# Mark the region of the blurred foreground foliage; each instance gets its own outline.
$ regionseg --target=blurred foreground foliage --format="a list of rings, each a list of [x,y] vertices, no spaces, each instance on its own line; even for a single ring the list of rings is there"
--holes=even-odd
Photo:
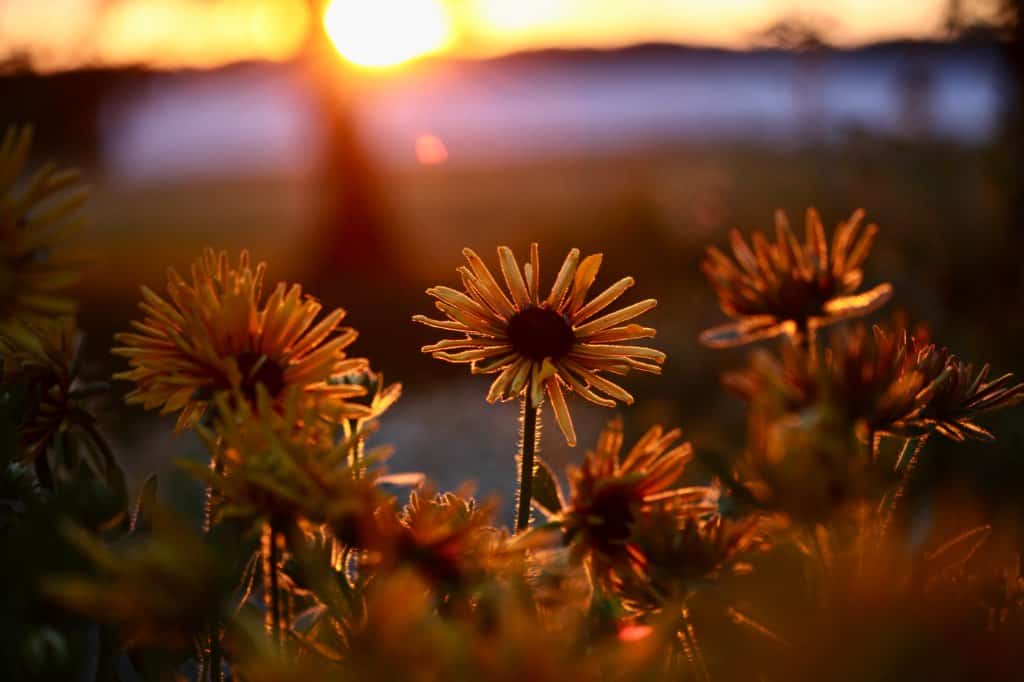
[[[262,307],[258,286],[234,286],[236,271],[213,266],[191,286],[175,274],[169,304],[148,293],[145,347],[125,341],[138,370],[130,377],[167,399],[151,403],[172,412],[195,400],[205,406],[195,425],[208,449],[209,463],[182,463],[207,496],[205,524],[181,517],[162,504],[155,476],[132,495],[109,444],[97,397],[104,391],[77,359],[80,339],[68,311],[11,306],[28,284],[45,292],[68,283],[44,267],[50,251],[28,248],[35,267],[26,274],[23,249],[0,263],[0,537],[4,586],[0,670],[13,680],[521,680],[1005,680],[1020,677],[1024,623],[1023,535],[1013,516],[918,475],[937,441],[992,440],[985,414],[1020,402],[1024,387],[1012,377],[964,361],[899,320],[883,329],[837,325],[827,337],[809,322],[833,300],[813,285],[843,273],[847,295],[861,283],[831,259],[845,256],[814,219],[802,244],[781,229],[776,251],[762,239],[733,239],[734,260],[715,250],[714,280],[730,292],[724,309],[740,325],[769,322],[781,336],[724,379],[747,405],[747,444],[728,453],[682,441],[682,430],[655,427],[630,443],[620,417],[612,420],[567,476],[568,488],[539,456],[535,459],[533,527],[515,534],[497,524],[495,500],[474,500],[469,488],[440,493],[415,473],[388,473],[386,449],[366,449],[366,439],[400,393],[362,363],[339,364],[351,330],[331,339],[341,311],[314,324],[320,305],[294,288]],[[0,229],[26,237],[50,224],[30,217],[44,208],[16,184],[22,152],[7,146],[0,158]],[[301,339],[305,367],[325,370],[307,383],[289,374],[290,339]]]

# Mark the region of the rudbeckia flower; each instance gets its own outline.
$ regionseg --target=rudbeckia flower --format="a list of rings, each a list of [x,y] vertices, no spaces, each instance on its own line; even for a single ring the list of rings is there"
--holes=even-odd
[[[470,267],[459,267],[464,291],[442,286],[433,287],[426,292],[437,300],[436,306],[448,319],[438,321],[419,314],[412,319],[425,325],[462,334],[461,338],[448,339],[423,347],[422,351],[447,362],[470,364],[472,373],[497,375],[487,396],[489,402],[508,400],[525,395],[533,408],[540,406],[546,393],[567,443],[575,445],[576,435],[564,394],[571,391],[596,404],[614,408],[617,400],[631,405],[634,397],[604,374],[623,375],[634,369],[659,375],[665,356],[662,352],[640,345],[622,345],[628,341],[655,336],[655,329],[629,322],[658,305],[653,298],[599,315],[635,284],[632,276],[621,279],[593,298],[587,299],[603,259],[600,253],[581,259],[579,249],[570,250],[547,296],[541,293],[539,251],[537,244],[532,244],[530,261],[521,269],[509,247],[498,247],[499,264],[506,288],[502,287],[481,258],[469,248],[462,251]]]

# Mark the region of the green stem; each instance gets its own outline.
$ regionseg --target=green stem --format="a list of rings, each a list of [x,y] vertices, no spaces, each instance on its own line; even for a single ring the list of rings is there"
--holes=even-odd
[[[538,407],[532,405],[528,390],[522,398],[521,419],[521,439],[520,446],[521,462],[516,529],[517,533],[528,529],[530,524],[534,466],[535,455],[537,451],[540,415]]]

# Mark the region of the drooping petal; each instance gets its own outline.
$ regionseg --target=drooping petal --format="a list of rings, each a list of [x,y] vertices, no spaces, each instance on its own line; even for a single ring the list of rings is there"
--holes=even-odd
[[[825,303],[824,310],[827,315],[827,323],[853,317],[859,317],[871,313],[886,304],[892,298],[893,290],[891,284],[883,283],[863,293],[837,297]]]
[[[552,406],[556,421],[567,443],[570,447],[574,447],[577,443],[577,439],[570,413],[557,376],[553,376],[545,381],[545,389]]]
[[[514,377],[517,373],[525,360],[520,360],[505,367],[492,383],[486,398],[487,402],[493,403],[504,398]]]
[[[772,316],[760,316],[749,318],[715,327],[702,332],[699,338],[700,344],[713,348],[724,348],[735,347],[762,340],[776,337],[786,332],[786,327]]]

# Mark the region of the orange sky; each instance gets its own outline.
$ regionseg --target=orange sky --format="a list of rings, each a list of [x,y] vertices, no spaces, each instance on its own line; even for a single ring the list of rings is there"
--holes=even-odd
[[[781,18],[800,14],[821,19],[834,43],[855,44],[893,37],[940,37],[948,0],[758,0],[390,0],[394,3],[435,4],[448,26],[446,38],[435,51],[462,56],[482,56],[533,48],[559,46],[613,46],[638,42],[661,41],[740,47],[750,44],[752,35]],[[208,66],[248,58],[287,59],[298,47],[308,22],[305,0],[0,0],[0,57],[27,53],[42,70],[70,68],[87,63],[113,65],[143,62],[158,66]],[[412,22],[401,23],[397,12],[394,30],[380,28],[379,42],[392,42],[397,53],[417,29]],[[993,0],[963,0],[969,11],[985,14]],[[367,0],[334,0],[366,6]]]

